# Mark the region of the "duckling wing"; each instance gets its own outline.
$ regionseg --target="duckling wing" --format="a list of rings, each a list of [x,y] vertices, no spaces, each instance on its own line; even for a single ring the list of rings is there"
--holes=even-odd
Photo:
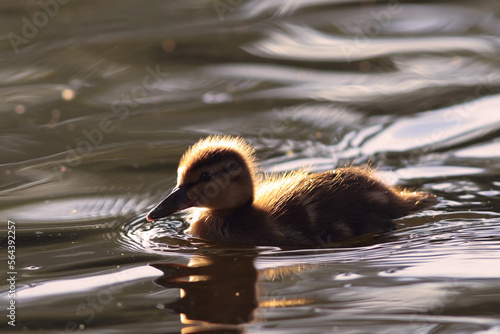
[[[268,230],[273,232],[274,244],[281,245],[291,245],[312,244],[310,234],[310,224],[311,218],[308,213],[309,207],[306,203],[312,199],[309,194],[311,194],[309,173],[299,171],[278,176],[271,176],[257,186],[255,194],[254,206],[261,212],[266,213]]]
[[[372,172],[368,169],[356,168],[351,167],[320,173],[309,174],[305,172],[298,172],[272,178],[261,184],[256,193],[255,204],[264,211],[269,212],[269,222],[272,231],[276,231],[277,238],[282,238],[282,243],[297,244],[313,244],[333,242],[368,233],[379,233],[396,229],[392,219],[400,217],[422,209],[433,204],[436,196],[425,193],[417,193],[401,192],[389,187],[373,176]]]

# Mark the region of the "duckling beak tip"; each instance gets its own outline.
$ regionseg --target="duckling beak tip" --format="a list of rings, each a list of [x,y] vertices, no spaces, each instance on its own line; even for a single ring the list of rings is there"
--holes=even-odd
[[[149,221],[153,221],[162,218],[167,217],[177,212],[190,207],[194,204],[189,198],[184,187],[180,186],[173,189],[171,193],[162,201],[157,205],[147,214],[146,219]]]

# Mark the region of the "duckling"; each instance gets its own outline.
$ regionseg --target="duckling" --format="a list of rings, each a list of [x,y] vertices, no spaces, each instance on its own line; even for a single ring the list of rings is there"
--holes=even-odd
[[[370,168],[346,167],[319,173],[311,173],[301,170],[273,176],[258,176],[255,149],[240,137],[213,135],[199,141],[187,150],[180,160],[176,186],[168,196],[148,213],[147,220],[153,221],[191,207],[204,208],[192,222],[188,232],[198,237],[216,242],[253,245],[286,246],[312,246],[341,241],[353,237],[369,233],[379,233],[394,230],[396,226],[392,220],[429,207],[437,202],[436,195],[424,192],[412,192],[389,187],[376,178]]]

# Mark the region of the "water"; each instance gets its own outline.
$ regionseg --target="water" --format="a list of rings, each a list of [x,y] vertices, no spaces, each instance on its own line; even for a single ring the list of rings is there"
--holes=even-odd
[[[15,266],[8,268],[8,251],[2,251],[2,272],[14,272],[16,297],[9,297],[10,283],[1,278],[2,331],[42,332],[209,333],[500,333],[500,324],[500,94],[500,4],[496,1],[464,2],[282,1],[124,1],[46,2],[4,0],[0,6],[2,33],[0,37],[0,216],[2,237],[15,222]],[[284,171],[308,165],[318,172],[351,163],[375,165],[386,182],[435,193],[441,199],[436,207],[396,221],[399,230],[384,236],[361,238],[357,244],[311,249],[293,249],[238,247],[208,243],[186,234],[183,213],[156,224],[146,222],[143,215],[174,186],[176,165],[183,150],[200,138],[212,133],[240,134],[257,147],[264,171]],[[7,305],[15,300],[15,327],[9,325]],[[8,246],[8,238],[1,239],[2,250]]]

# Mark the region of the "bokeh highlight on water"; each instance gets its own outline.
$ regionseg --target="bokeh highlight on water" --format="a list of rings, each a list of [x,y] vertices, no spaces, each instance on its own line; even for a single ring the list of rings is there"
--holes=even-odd
[[[16,223],[16,327],[8,325],[5,315],[0,325],[3,331],[47,332],[204,333],[324,333],[500,333],[500,139],[500,4],[492,0],[470,2],[293,0],[237,1],[222,0],[136,1],[4,0],[0,5],[0,224],[2,250],[7,248],[7,221]],[[436,193],[441,199],[436,207],[396,221],[399,230],[384,236],[367,236],[351,244],[321,245],[313,249],[286,249],[212,244],[185,234],[185,213],[154,224],[146,222],[144,214],[175,185],[176,163],[185,149],[201,137],[214,133],[241,135],[257,148],[264,172],[280,172],[306,166],[318,172],[348,164],[377,166],[377,174],[388,183]],[[3,280],[0,289],[0,306],[9,305],[9,283]],[[7,268],[8,254],[2,251],[0,267]]]

